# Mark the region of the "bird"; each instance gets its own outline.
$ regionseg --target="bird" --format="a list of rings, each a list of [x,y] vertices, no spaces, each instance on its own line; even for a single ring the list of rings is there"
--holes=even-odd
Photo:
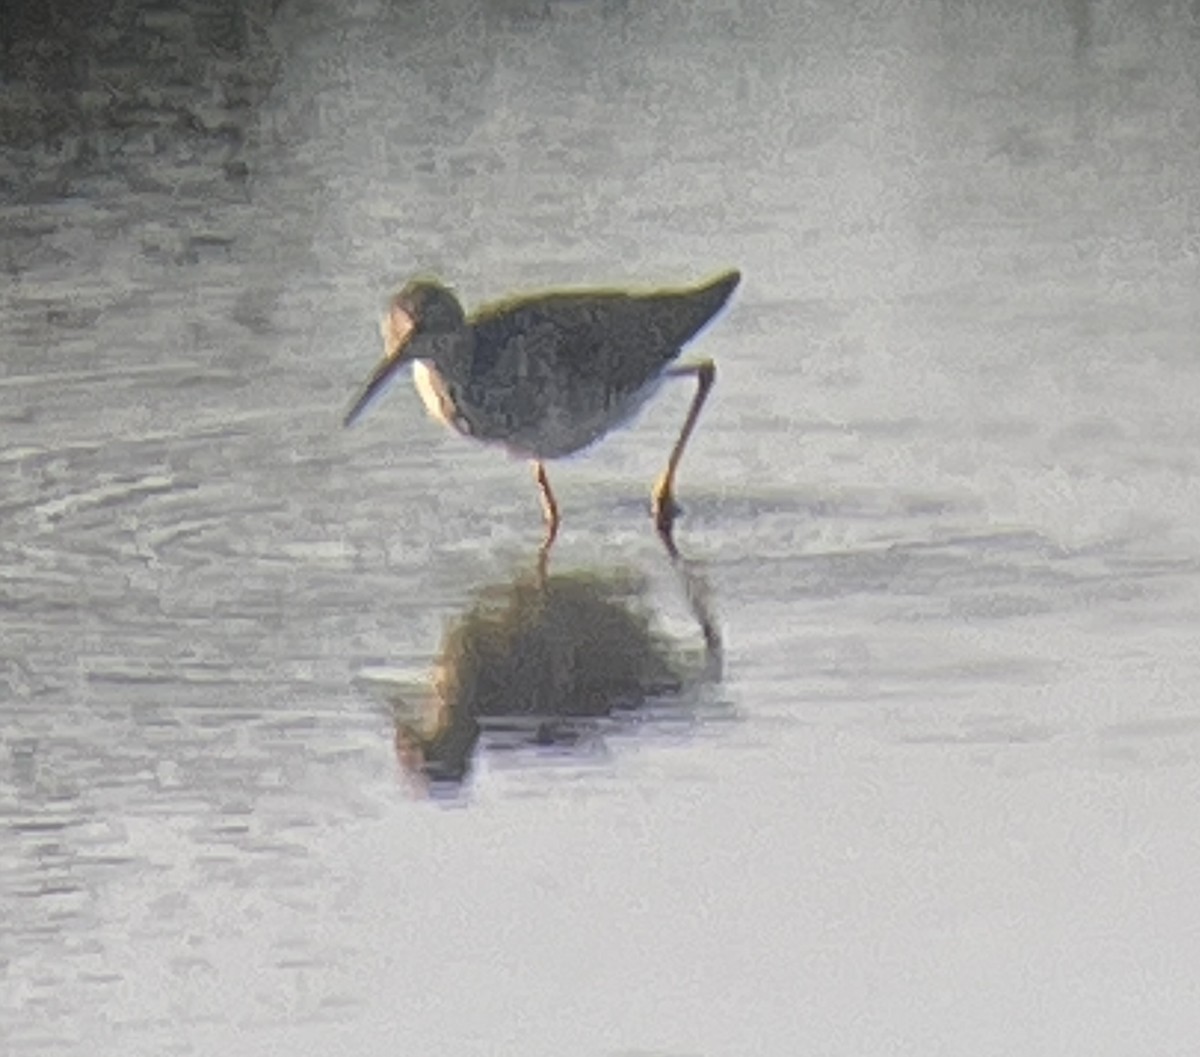
[[[732,269],[698,285],[657,290],[567,289],[519,295],[483,305],[468,315],[453,290],[435,278],[414,278],[392,297],[380,326],[385,352],[344,416],[343,425],[351,426],[385,389],[403,365],[412,363],[414,384],[429,414],[458,433],[530,460],[542,503],[545,528],[543,557],[555,540],[560,524],[559,510],[544,463],[584,450],[630,419],[667,379],[695,377],[696,389],[680,434],[652,491],[652,514],[657,532],[674,557],[673,526],[679,509],[674,500],[675,478],[681,458],[716,377],[712,359],[677,364],[683,349],[723,308],[739,284],[740,272]]]

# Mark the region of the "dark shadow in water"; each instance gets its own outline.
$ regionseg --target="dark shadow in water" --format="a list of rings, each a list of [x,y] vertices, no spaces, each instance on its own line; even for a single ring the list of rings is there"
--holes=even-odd
[[[707,584],[697,570],[678,560],[673,563],[701,632],[702,650],[689,650],[657,629],[653,611],[647,603],[645,579],[629,571],[579,571],[550,575],[540,563],[535,571],[478,590],[470,607],[448,627],[423,704],[414,709],[413,701],[393,698],[398,759],[424,792],[455,792],[471,772],[473,757],[481,745],[492,750],[545,748],[558,753],[593,754],[604,723],[636,719],[640,711],[652,706],[687,712],[690,692],[721,677],[722,649]]]
[[[499,25],[534,30],[541,25],[569,15],[575,9],[588,9],[606,18],[622,15],[628,10],[630,0],[492,0],[484,7],[489,19]]]
[[[98,173],[124,181],[133,192],[180,183],[177,170],[211,173],[215,179],[238,184],[250,174],[241,149],[254,119],[254,111],[273,85],[278,61],[268,30],[279,0],[177,0],[171,3],[122,3],[117,0],[8,0],[0,17],[0,201],[49,201],[81,193],[81,182]]]
[[[1081,62],[1086,58],[1093,45],[1094,39],[1094,23],[1093,0],[1063,0],[1071,30],[1073,56],[1076,62]]]

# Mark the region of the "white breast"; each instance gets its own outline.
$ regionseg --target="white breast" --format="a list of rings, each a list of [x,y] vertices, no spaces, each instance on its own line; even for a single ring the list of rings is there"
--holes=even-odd
[[[422,360],[414,360],[413,365],[413,377],[415,386],[428,413],[434,418],[459,432],[463,432],[460,420],[443,379],[432,366]]]

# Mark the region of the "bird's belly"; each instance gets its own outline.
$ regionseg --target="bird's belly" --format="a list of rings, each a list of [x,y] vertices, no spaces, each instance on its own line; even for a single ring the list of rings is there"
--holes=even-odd
[[[590,447],[616,428],[628,422],[657,391],[663,379],[661,375],[634,392],[618,400],[584,411],[571,408],[569,401],[551,404],[534,427],[518,431],[502,443],[516,454],[539,459],[553,459],[571,455]]]
[[[535,459],[561,458],[586,449],[616,428],[630,420],[657,391],[663,380],[661,374],[636,391],[615,399],[597,394],[582,398],[565,390],[549,389],[536,401],[519,400],[512,405],[502,398],[494,402],[483,400],[477,406],[470,398],[470,391],[455,394],[435,366],[417,359],[413,364],[413,382],[428,413],[458,433],[482,442],[502,446],[515,455]]]

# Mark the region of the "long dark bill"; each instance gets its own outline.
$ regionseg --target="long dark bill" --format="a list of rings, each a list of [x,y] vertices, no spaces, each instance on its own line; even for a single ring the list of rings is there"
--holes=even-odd
[[[395,354],[381,361],[366,383],[343,420],[344,428],[352,425],[373,400],[387,387],[397,369],[406,361],[401,348],[396,349]]]

